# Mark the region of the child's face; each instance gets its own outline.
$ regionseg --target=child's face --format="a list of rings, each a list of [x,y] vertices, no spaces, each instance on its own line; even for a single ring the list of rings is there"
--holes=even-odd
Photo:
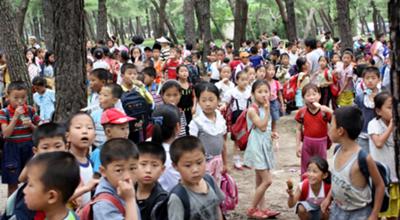
[[[163,93],[162,98],[164,103],[167,104],[171,104],[176,106],[179,102],[181,97],[181,94],[177,87],[172,87],[170,88],[169,88]]]
[[[154,53],[150,50],[148,50],[144,52],[146,53],[145,54],[146,58],[151,58],[152,57],[152,53]]]
[[[315,163],[310,163],[308,166],[307,171],[307,175],[310,185],[315,185],[319,184],[326,178],[327,174],[323,173]]]
[[[109,126],[105,129],[105,133],[107,137],[107,139],[121,138],[125,138],[127,139],[129,135],[129,123],[123,123],[125,124],[121,124]]]
[[[392,99],[391,97],[387,99],[386,99],[384,103],[380,109],[376,109],[377,116],[378,114],[384,121],[389,122],[392,118]]]
[[[89,77],[89,81],[90,81],[89,85],[92,91],[95,92],[99,93],[101,89],[105,83],[105,82],[101,80],[93,74],[90,74]]]
[[[74,117],[71,122],[69,130],[66,135],[67,139],[68,142],[71,143],[71,147],[74,147],[84,149],[89,149],[93,143],[95,137],[95,133],[94,124],[90,116],[82,114]]]
[[[221,72],[220,73],[221,80],[222,79],[228,78],[228,80],[231,76],[231,70],[230,68],[226,66],[227,67],[222,68]]]
[[[152,51],[154,52],[152,54],[153,58],[158,59],[160,56],[160,50],[156,49]]]
[[[14,108],[21,106],[25,104],[27,100],[27,91],[25,90],[11,90],[7,97],[9,101],[11,106]]]
[[[249,78],[249,82],[253,82],[254,81],[256,77],[256,73],[254,68],[250,68],[247,72],[247,74]]]
[[[105,167],[101,166],[100,165],[100,169],[101,175],[105,177],[114,188],[118,187],[120,181],[127,181],[132,180],[132,182],[136,182],[136,178],[137,160],[133,158],[131,158],[124,160],[125,159],[113,161]]]
[[[114,107],[118,100],[117,98],[113,97],[112,93],[111,88],[104,86],[106,87],[102,87],[102,88],[99,95],[99,103],[101,108],[104,109],[108,109]]]
[[[352,60],[352,56],[348,54],[344,54],[342,58],[343,63],[348,65],[349,64],[350,64]]]
[[[137,80],[138,76],[138,74],[136,70],[137,69],[127,69],[124,74],[123,77],[123,82],[128,85],[130,85],[134,82],[133,81]]]
[[[264,80],[266,75],[266,71],[265,67],[259,67],[261,68],[257,69],[256,74],[256,79],[259,80]]]
[[[176,59],[178,57],[177,53],[175,49],[171,49],[170,52],[170,58],[172,59]]]
[[[325,68],[327,66],[327,62],[326,59],[321,58],[319,61],[318,61],[321,68]]]
[[[49,205],[50,199],[53,200],[50,196],[50,191],[55,191],[53,190],[46,191],[45,187],[41,180],[40,180],[43,174],[43,166],[39,165],[32,165],[27,168],[28,173],[27,171],[28,181],[27,185],[23,190],[25,202],[29,210],[43,210]]]
[[[337,126],[336,119],[334,115],[333,114],[331,122],[331,126],[329,128],[328,135],[332,142],[335,143],[340,143],[340,138],[343,134],[344,133],[344,129],[340,127],[339,129]]]
[[[284,65],[288,65],[289,63],[289,57],[285,55],[286,56],[282,56],[281,61],[282,64]]]
[[[255,89],[255,90],[253,94],[254,98],[256,101],[258,103],[262,105],[269,101],[270,96],[270,92],[267,85],[264,84]]]
[[[179,68],[179,70],[178,75],[179,79],[188,79],[189,73],[188,69],[186,67],[183,67]]]
[[[219,61],[223,61],[225,57],[225,55],[223,51],[218,51],[217,54],[217,58]]]
[[[334,63],[334,64],[338,62],[339,60],[340,62],[340,58],[339,55],[335,54],[332,58],[332,63]]]
[[[219,103],[218,97],[213,93],[209,91],[203,91],[200,95],[199,100],[199,104],[201,108],[206,115],[213,114],[218,106],[218,101]]]
[[[208,58],[210,62],[214,62],[218,59],[216,59],[216,55],[215,52],[212,52],[208,57]]]
[[[32,60],[34,56],[35,55],[31,52],[33,51],[28,51],[27,50],[26,57],[28,60]]]
[[[243,73],[245,74],[241,74],[237,81],[237,84],[239,88],[244,89],[246,88],[249,83],[249,78],[247,74],[248,73]]]
[[[53,137],[44,138],[40,139],[38,145],[33,148],[33,152],[36,154],[38,154],[50,152],[63,151],[67,151],[67,148],[64,140],[63,137],[57,136]]]
[[[364,75],[363,80],[367,88],[371,89],[372,90],[376,89],[378,84],[379,84],[380,80],[380,79],[377,75],[377,74],[370,72],[366,72]]]
[[[132,55],[135,59],[136,58],[140,57],[141,53],[141,52],[139,48],[135,48],[132,52]]]
[[[180,173],[182,182],[187,185],[195,185],[199,183],[204,176],[206,171],[205,155],[204,154],[201,150],[197,149],[188,152],[184,152],[181,156],[177,164],[174,164],[175,169]]]
[[[313,89],[308,89],[305,94],[304,97],[306,104],[310,106],[314,106],[312,104],[316,102],[320,102],[319,101],[321,97],[321,94],[317,91],[316,91]]]
[[[143,74],[144,76],[144,84],[150,86],[154,81],[154,77],[152,77],[147,74]]]
[[[46,90],[46,87],[42,86],[39,86],[33,85],[33,89],[40,94],[44,94]]]
[[[147,185],[155,183],[162,174],[164,171],[165,167],[161,160],[156,156],[151,154],[141,154],[139,157],[137,169],[137,181],[142,184]]]
[[[271,79],[273,78],[275,74],[275,70],[274,66],[271,65],[270,64],[266,70],[266,77],[267,79]]]

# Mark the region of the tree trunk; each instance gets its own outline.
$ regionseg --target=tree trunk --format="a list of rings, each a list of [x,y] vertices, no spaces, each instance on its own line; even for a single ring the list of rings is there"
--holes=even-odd
[[[374,1],[371,1],[371,5],[373,10],[372,18],[373,17],[374,32],[376,40],[378,37],[378,36],[381,32],[379,24],[378,15],[379,13],[377,9]]]
[[[19,7],[16,10],[16,23],[18,35],[19,34],[22,38],[23,34],[23,29],[24,25],[25,17],[29,4],[30,0],[21,0]]]
[[[229,6],[231,10],[233,17],[235,16],[235,0],[228,0]]]
[[[157,36],[158,28],[157,14],[155,10],[153,9],[155,8],[151,8],[150,12],[151,16],[151,22],[153,33],[152,37],[156,38],[155,37]]]
[[[130,38],[132,38],[135,34],[135,32],[132,20],[133,19],[129,18],[128,23],[128,29],[130,34]]]
[[[246,27],[247,21],[248,5],[247,0],[236,0],[235,6],[234,27],[234,47],[235,49],[239,49],[242,42],[246,40]]]
[[[379,14],[380,25],[381,23],[380,27],[381,25],[381,30],[384,34],[386,36],[387,35],[386,26],[384,18],[380,15]]]
[[[175,34],[175,31],[172,24],[169,20],[165,13],[165,5],[163,10],[160,5],[159,7],[157,3],[155,0],[151,0],[158,13],[160,17],[160,22],[162,21],[165,23],[160,23],[159,26],[163,26],[162,30],[163,29],[164,31],[164,24],[167,25],[169,32],[174,43],[178,44],[178,40]],[[159,14],[163,11],[164,11],[162,17],[163,15],[163,19],[161,19],[161,14]],[[167,0],[160,0],[160,2],[161,2],[165,1],[166,4],[166,1]]]
[[[311,29],[312,28],[313,16],[315,12],[314,8],[310,8],[306,21],[306,25],[304,30],[303,39],[305,39],[309,36]]]
[[[107,13],[106,0],[98,0],[98,7],[97,26],[97,40],[105,40],[108,38],[107,19]]]
[[[52,7],[51,0],[43,0],[42,3],[42,7],[44,20],[43,31],[44,35],[44,39],[46,46],[47,50],[49,50],[53,51],[54,49],[54,11]]]
[[[34,31],[34,35],[37,39],[37,40],[39,43],[41,39],[40,36],[40,32],[39,21],[37,16],[34,16],[32,20],[33,22]]]
[[[140,18],[139,16],[136,16],[136,34],[138,35],[142,35],[143,32],[141,23]]]
[[[327,32],[327,31],[331,31],[330,28],[330,27],[327,21],[323,16],[321,12],[321,9],[318,10],[318,12],[320,17],[320,21],[321,20],[324,27],[324,31]],[[360,19],[361,21],[361,18]]]
[[[93,23],[90,18],[86,10],[84,12],[85,25],[87,36],[87,40],[93,40],[95,37],[94,29],[93,27]]]
[[[318,23],[314,12],[313,17],[313,27],[314,27],[312,32],[312,36],[315,38],[317,37],[319,33],[318,28]]]
[[[340,35],[341,43],[341,49],[342,51],[347,48],[352,48],[353,46],[351,31],[350,14],[349,5],[349,1],[347,0],[336,0],[338,23],[338,27]]]
[[[185,43],[188,43],[194,46],[196,42],[196,37],[194,12],[194,4],[193,0],[184,0],[184,19],[185,39]]]
[[[205,60],[210,50],[210,45],[212,38],[211,32],[210,17],[210,0],[195,0],[196,2],[195,4],[196,14],[199,14],[202,19],[203,28],[204,32],[203,39],[204,46],[203,51],[203,60]]]
[[[288,38],[289,42],[295,42],[297,39],[296,20],[295,13],[295,9],[294,0],[285,0],[286,11],[287,19],[286,33]]]
[[[210,16],[210,17],[213,24],[216,30],[217,35],[217,39],[218,37],[219,39],[224,40],[224,36],[216,21],[214,15],[213,17],[211,13]],[[254,31],[255,30],[251,29],[253,35],[254,35]]]
[[[147,37],[150,38],[151,38],[151,30],[150,19],[150,15],[148,7],[146,7],[146,21]]]
[[[365,30],[365,26],[361,17],[362,16],[359,16],[359,20],[361,27],[361,34],[364,35],[366,34]]]
[[[111,16],[110,14],[110,18],[109,18],[111,22],[112,30],[113,30],[112,32],[112,36],[118,37],[116,36],[118,36],[119,28],[119,23],[117,18],[115,17],[111,17]]]
[[[121,40],[120,43],[123,43],[121,44],[125,45],[125,33],[124,22],[122,17],[120,17],[119,28],[119,33],[118,31]]]
[[[320,14],[324,19],[327,23],[327,24],[329,27],[329,31],[331,31],[333,37],[334,35],[334,24],[332,19],[329,14],[329,10],[327,14],[324,9],[320,8],[322,9],[319,9]]]
[[[55,44],[54,44],[56,60],[55,66],[56,88],[56,99],[55,120],[59,122],[65,121],[71,116],[87,105],[86,100],[86,59],[85,31],[84,24],[84,0],[65,1],[63,0],[52,0],[53,5],[52,5],[55,11],[54,28],[55,32]]]
[[[158,4],[156,0],[151,0],[152,3],[154,7],[155,7],[158,14],[159,22],[158,20],[157,30],[155,36],[157,39],[165,34],[164,24],[167,22],[165,22],[166,16],[165,7],[166,9],[167,0],[159,0],[159,2]]]
[[[400,99],[400,32],[399,34],[400,26],[400,0],[390,0],[388,5],[389,15],[390,32],[391,42],[393,54],[392,58],[391,75],[391,92],[393,96],[393,116],[395,128],[394,134],[395,148],[395,152],[396,172],[398,177],[400,174],[400,114],[400,107],[399,103]]]
[[[198,8],[202,6],[199,6],[200,2],[196,0],[192,0],[194,1],[195,9],[195,13],[197,21],[198,27],[198,33],[197,35],[199,39],[203,39],[204,37],[204,29],[203,18],[202,18],[200,13],[199,13],[201,9]]]
[[[98,11],[96,14],[96,11],[92,11],[92,15],[94,20],[94,29],[96,32],[96,40],[97,38],[97,32],[98,20],[97,16],[98,18]]]

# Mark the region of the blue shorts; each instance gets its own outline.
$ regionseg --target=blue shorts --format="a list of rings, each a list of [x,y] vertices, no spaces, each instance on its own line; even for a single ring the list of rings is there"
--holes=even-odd
[[[18,178],[23,168],[33,155],[33,150],[32,152],[33,145],[32,141],[20,143],[8,142],[7,139],[4,143],[1,168],[2,166],[2,183],[9,184],[18,184]]]
[[[372,211],[372,209],[371,205],[358,209],[350,211],[348,211],[344,210],[339,207],[333,202],[330,212],[329,220],[367,220],[370,215]]]
[[[272,121],[276,121],[279,120],[280,116],[280,104],[278,100],[279,99],[274,99],[276,100],[270,101],[270,116],[271,114]]]
[[[301,204],[308,213],[310,217],[309,219],[312,220],[320,220],[322,216],[321,210],[319,205],[317,205],[310,203],[306,201],[299,201],[296,205],[295,212],[296,210],[296,214],[298,214],[298,209]]]

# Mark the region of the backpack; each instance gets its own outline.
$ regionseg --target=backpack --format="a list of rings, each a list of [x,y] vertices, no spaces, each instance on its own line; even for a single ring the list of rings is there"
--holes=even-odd
[[[184,220],[189,220],[190,218],[190,200],[188,194],[186,190],[181,183],[178,183],[171,191],[169,195],[163,200],[159,202],[156,204],[151,212],[150,219],[153,220],[168,220],[168,202],[171,195],[174,194],[178,196],[182,203],[184,210]],[[205,174],[204,179],[211,187],[214,191],[216,190],[216,186],[214,180],[212,176]]]
[[[301,192],[299,199],[299,201],[305,201],[307,199],[309,192],[309,182],[308,178],[305,178],[303,181],[302,185]],[[326,184],[328,183],[323,182],[323,185],[325,196],[329,193],[331,186],[331,184]]]
[[[236,183],[232,176],[231,176],[227,173],[223,173],[221,179],[221,187],[222,193],[223,191],[225,195],[225,199],[221,205],[221,209],[223,213],[225,213],[230,210],[234,210],[236,206],[237,206],[239,201],[238,194],[238,188]]]
[[[301,125],[301,141],[303,141],[304,135],[304,126],[303,128],[304,121],[304,117],[307,110],[307,107],[304,107],[299,110],[300,111],[300,115],[299,122]],[[328,135],[327,137],[327,147],[328,151],[330,149],[332,145],[332,141],[330,139]],[[324,121],[329,122],[328,118],[325,111],[321,111],[322,116]]]
[[[290,101],[294,100],[295,98],[296,93],[297,89],[298,78],[299,74],[294,74],[296,75],[291,76],[289,80],[284,83],[283,88],[283,96],[285,100]]]
[[[338,83],[336,76],[333,73],[332,75],[332,79],[333,83],[329,85],[329,88],[333,97],[338,97],[340,89]],[[325,79],[328,81],[329,81],[328,70],[329,69],[325,69],[324,74]]]
[[[108,201],[114,205],[124,217],[125,215],[125,209],[121,202],[115,197],[112,194],[104,192],[97,195],[87,204],[81,209],[77,211],[77,213],[79,217],[80,220],[92,220],[93,218],[93,206],[96,202],[101,201]]]
[[[234,135],[235,139],[235,141],[237,144],[240,150],[245,150],[247,145],[249,135],[250,135],[251,130],[255,127],[253,122],[252,128],[251,126],[250,130],[247,125],[247,114],[248,108],[242,111],[242,112],[237,119],[235,124],[232,125],[231,130],[232,135]],[[259,114],[258,109],[258,107],[254,104],[253,104],[249,107],[252,107],[256,109],[257,114]]]
[[[7,199],[6,205],[3,216],[2,215],[1,220],[5,220],[18,219],[18,220],[33,219],[36,213],[37,212],[28,209],[25,203],[23,190],[27,185],[28,184],[24,183]]]
[[[200,74],[197,68],[193,65],[189,64],[190,65],[186,65],[189,71],[189,82],[194,85],[201,81]]]

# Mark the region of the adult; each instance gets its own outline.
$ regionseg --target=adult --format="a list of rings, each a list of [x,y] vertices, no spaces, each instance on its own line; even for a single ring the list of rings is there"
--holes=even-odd
[[[317,50],[317,43],[316,39],[312,38],[308,38],[310,39],[306,39],[304,43],[305,45],[306,58],[308,63],[309,63],[310,69],[310,76],[311,82],[315,82],[317,78],[316,76],[318,75],[317,72],[319,68],[319,64],[318,61],[321,55]]]
[[[384,63],[384,54],[383,54],[385,49],[383,44],[385,35],[381,33],[381,35],[380,33],[371,47],[371,51],[372,57],[375,62],[375,66],[380,69],[383,67]]]
[[[161,54],[160,56],[162,61],[166,61],[169,58],[170,54],[170,41],[163,36],[155,40],[160,44],[161,44]]]
[[[279,36],[278,36],[276,31],[274,31],[272,32],[273,36],[271,38],[271,45],[273,49],[279,48],[278,47],[281,40]]]

